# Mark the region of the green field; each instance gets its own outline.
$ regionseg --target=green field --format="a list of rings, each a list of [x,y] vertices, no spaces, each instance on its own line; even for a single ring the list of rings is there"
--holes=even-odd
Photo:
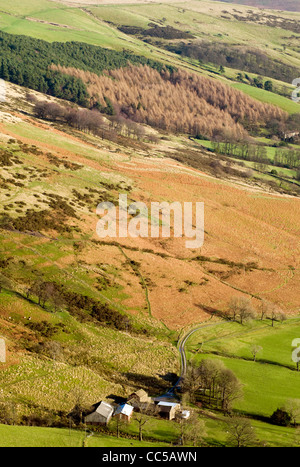
[[[295,429],[290,427],[281,427],[273,425],[257,420],[251,420],[251,424],[254,430],[259,445],[269,447],[288,447],[299,446],[299,442],[297,440],[297,436],[295,436]],[[227,443],[226,438],[228,429],[227,422],[231,419],[227,417],[221,418],[218,414],[217,419],[209,418],[205,418],[205,426],[207,435],[205,439],[209,446],[222,447],[226,447]]]
[[[96,447],[100,448],[115,447],[125,447],[129,448],[140,447],[155,448],[172,446],[168,440],[177,441],[179,433],[179,426],[173,423],[171,427],[169,422],[154,420],[150,425],[146,424],[144,430],[144,437],[150,436],[158,441],[149,441],[145,440],[141,442],[132,437],[128,438],[123,437],[122,435],[118,438],[112,435],[98,434],[96,433],[92,435],[89,431],[61,428],[32,427],[0,425],[0,447],[82,447],[85,439],[85,447]],[[253,421],[252,424],[256,434],[262,445],[273,447],[289,447],[295,445],[295,430],[292,428],[286,428],[274,426],[258,421]],[[209,446],[226,446],[227,419],[219,420],[215,420],[211,418],[201,417],[205,424],[206,435],[204,441]],[[129,426],[126,431],[137,436],[137,431]]]
[[[226,366],[232,370],[244,385],[244,399],[236,404],[235,409],[249,415],[255,415],[270,417],[277,408],[282,406],[290,399],[300,399],[300,387],[299,382],[300,374],[296,370],[296,365],[292,360],[292,341],[300,336],[300,322],[297,318],[288,320],[281,324],[277,323],[272,327],[270,322],[264,321],[250,323],[243,326],[237,323],[228,323],[194,333],[188,342],[187,348],[190,361],[196,363],[205,358],[216,358],[222,360]],[[258,355],[254,363],[251,349],[255,344],[263,349]]]
[[[265,90],[250,86],[246,84],[241,83],[237,83],[232,86],[244,92],[254,98],[262,102],[275,105],[281,108],[287,112],[291,114],[300,112],[300,105],[294,102],[290,99],[284,97]]]
[[[32,427],[10,426],[0,425],[0,447],[82,447],[85,439],[85,447],[96,447],[100,448],[107,447],[150,447],[167,446],[167,443],[156,443],[144,441],[140,442],[135,439],[117,438],[113,436],[95,434],[91,437],[89,433],[87,439],[85,431],[71,429]]]

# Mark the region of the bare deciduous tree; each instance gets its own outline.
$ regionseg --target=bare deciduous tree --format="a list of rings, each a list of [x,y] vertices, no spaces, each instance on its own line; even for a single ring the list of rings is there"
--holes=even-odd
[[[290,399],[286,402],[285,407],[285,409],[289,414],[290,415],[293,422],[293,423],[295,427],[300,418],[300,399]]]
[[[181,386],[182,388],[183,393],[187,394],[188,397],[191,402],[195,402],[195,395],[197,391],[199,388],[201,380],[202,377],[198,367],[195,366],[191,364],[188,368],[185,376]]]
[[[263,320],[266,315],[267,315],[269,306],[269,302],[267,300],[263,299],[260,304],[259,311],[260,309],[260,319]]]
[[[239,319],[241,324],[242,324],[246,321],[253,318],[255,315],[254,310],[251,303],[251,300],[242,296],[231,297],[228,308],[228,314],[231,319],[235,321]]]
[[[227,412],[231,410],[233,402],[242,398],[243,396],[242,387],[241,383],[235,375],[230,369],[225,368],[221,373],[219,381],[219,388],[221,399],[222,409]]]
[[[257,354],[262,352],[263,348],[261,346],[257,345],[253,345],[251,348],[251,354],[252,352],[254,363],[256,360],[256,358]]]
[[[185,446],[201,446],[201,445],[206,434],[205,425],[204,421],[199,419],[199,416],[194,412],[192,412],[189,418],[180,420],[181,435],[182,445]]]
[[[244,447],[255,446],[257,443],[257,439],[253,428],[249,420],[238,417],[233,417],[228,423],[228,432],[227,441],[232,444],[236,447]]]
[[[138,411],[135,418],[137,420],[139,429],[139,441],[143,441],[143,429],[146,424],[149,420],[149,417],[155,413],[155,407],[154,403],[149,402],[147,403],[142,402],[137,404],[136,408]]]
[[[217,398],[217,402],[218,404],[219,388],[219,384],[221,375],[225,368],[224,364],[221,360],[205,359],[201,361],[199,368],[200,380],[200,385],[204,392],[208,389],[209,395],[209,405],[211,402],[212,398]]]

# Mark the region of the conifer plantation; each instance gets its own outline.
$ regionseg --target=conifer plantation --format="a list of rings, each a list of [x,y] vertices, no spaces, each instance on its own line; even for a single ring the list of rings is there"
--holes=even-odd
[[[137,66],[131,65],[121,68],[106,71],[101,75],[73,68],[52,65],[51,69],[58,72],[62,75],[68,75],[78,79],[85,83],[91,98],[91,106],[98,105],[105,106],[108,99],[113,105],[116,113],[126,117],[136,122],[147,124],[163,130],[179,133],[185,133],[198,137],[204,136],[210,138],[229,137],[235,140],[246,139],[249,130],[255,132],[259,127],[263,127],[275,121],[284,121],[289,117],[286,113],[277,107],[259,102],[241,92],[221,83],[216,80],[181,70],[171,72],[167,70],[158,71],[146,65]]]
[[[0,77],[17,84],[100,111],[109,115],[116,114],[138,123],[143,123],[168,132],[184,133],[197,137],[206,137],[216,139],[225,139],[244,140],[249,134],[256,134],[263,128],[283,124],[289,116],[277,107],[257,101],[243,93],[212,78],[178,69],[125,51],[121,52],[113,51],[99,47],[75,42],[63,43],[55,42],[51,44],[44,41],[0,32]]]

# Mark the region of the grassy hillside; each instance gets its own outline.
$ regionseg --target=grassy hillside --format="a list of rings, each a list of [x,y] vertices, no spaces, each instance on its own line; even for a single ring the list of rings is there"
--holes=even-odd
[[[236,322],[218,323],[214,326],[200,329],[191,336],[187,343],[188,360],[197,366],[202,360],[209,359],[221,362],[237,376],[242,385],[242,397],[234,402],[234,410],[252,420],[252,426],[262,445],[271,446],[298,446],[297,426],[283,427],[277,426],[271,422],[271,416],[279,408],[290,411],[291,403],[294,408],[300,399],[299,384],[299,374],[296,370],[296,365],[292,360],[292,342],[299,333],[299,314],[298,317],[272,326],[269,320],[252,321],[243,325]],[[212,422],[214,430],[213,438],[222,441],[222,436],[220,430],[222,426],[218,411],[211,409],[218,421]],[[198,398],[204,408],[208,403],[200,392]],[[258,350],[255,361],[252,351],[255,346]],[[296,424],[299,424],[299,413],[296,417]]]
[[[285,0],[287,1],[279,0],[221,0],[225,3],[235,3],[239,5],[246,5],[253,6],[261,8],[265,8],[275,10],[297,11],[298,13],[300,10],[300,8],[297,0]],[[220,1],[220,0],[216,0],[216,1]]]
[[[250,96],[262,102],[266,102],[266,103],[275,105],[279,107],[287,112],[291,114],[299,112],[299,104],[282,96],[271,93],[263,89],[252,87],[244,83],[235,83],[234,87],[244,92]]]
[[[189,341],[188,347],[190,358],[194,361],[199,361],[204,358],[212,358],[221,359],[227,367],[233,370],[243,384],[244,399],[235,404],[236,409],[246,414],[264,417],[270,417],[277,408],[285,405],[289,399],[300,399],[298,384],[299,375],[296,369],[296,365],[292,360],[292,342],[299,333],[299,317],[272,327],[270,322],[263,320],[263,321],[242,326],[237,323],[227,323],[205,331],[196,332]],[[253,360],[252,347],[257,345],[260,349],[255,362]],[[199,344],[201,344],[201,350],[199,353]]]
[[[175,345],[180,328],[209,318],[209,313],[225,309],[230,298],[238,290],[252,298],[255,307],[263,297],[278,303],[288,313],[296,313],[298,304],[298,227],[296,214],[299,199],[267,193],[259,185],[237,186],[233,180],[224,181],[175,161],[180,152],[197,154],[199,161],[208,157],[204,149],[195,149],[192,141],[184,137],[168,138],[159,135],[156,143],[139,142],[135,139],[120,137],[119,141],[102,140],[59,123],[54,124],[32,117],[33,108],[22,89],[11,85],[8,89],[9,102],[2,104],[1,141],[2,155],[2,215],[18,220],[18,230],[5,227],[1,230],[1,271],[9,280],[1,294],[1,332],[8,342],[8,361],[1,374],[2,401],[15,403],[20,416],[35,408],[43,413],[54,410],[70,410],[75,403],[77,386],[88,404],[111,394],[125,396],[135,388],[142,387],[154,394],[161,393],[170,383],[168,375],[179,372],[178,354]],[[96,234],[97,217],[94,209],[102,199],[116,199],[120,189],[132,200],[204,200],[206,208],[205,243],[201,251],[186,250],[183,239],[129,239],[100,241]],[[59,284],[69,301],[56,305],[51,297],[40,303],[38,293],[27,290],[38,281]],[[84,305],[73,306],[69,300],[71,296],[78,301],[79,297],[87,297],[99,303],[100,315],[88,314]],[[36,226],[28,224],[30,212],[46,212],[52,220],[50,227],[42,216]],[[118,313],[116,322],[101,318],[107,306]],[[272,203],[272,208],[266,217],[266,208]],[[38,382],[32,391],[32,381]],[[19,111],[14,110],[17,99]],[[127,314],[129,321],[122,321]]]

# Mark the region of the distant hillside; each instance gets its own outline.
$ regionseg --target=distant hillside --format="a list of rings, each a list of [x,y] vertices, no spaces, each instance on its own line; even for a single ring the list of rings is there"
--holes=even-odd
[[[299,0],[220,0],[225,3],[232,3],[257,7],[277,10],[292,11],[300,12],[300,5]]]

